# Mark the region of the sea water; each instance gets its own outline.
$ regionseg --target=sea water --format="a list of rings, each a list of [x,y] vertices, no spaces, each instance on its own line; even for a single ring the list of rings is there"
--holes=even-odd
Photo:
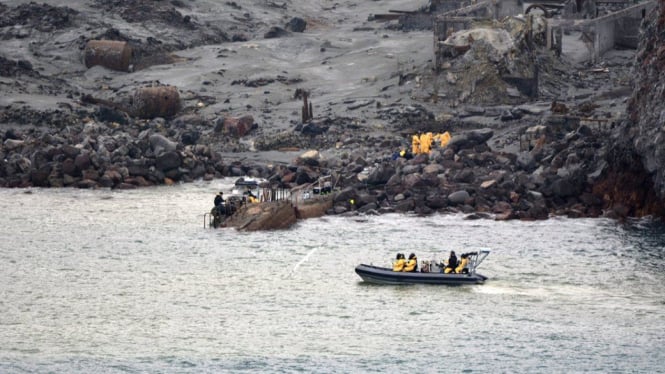
[[[301,221],[289,230],[251,233],[205,228],[204,213],[209,211],[216,191],[232,188],[231,179],[124,191],[61,189],[0,189],[0,373],[130,373],[309,372],[326,373],[377,372],[559,373],[566,372],[664,372],[665,350],[665,228],[662,223],[642,220],[621,223],[612,220],[555,218],[536,222],[469,220],[460,215],[413,216],[400,214],[348,217],[329,216]],[[377,286],[363,283],[353,270],[360,263],[388,266],[397,252],[416,254],[420,260],[442,260],[454,249],[458,254],[480,248],[493,250],[477,271],[490,278],[485,284],[470,286]]]

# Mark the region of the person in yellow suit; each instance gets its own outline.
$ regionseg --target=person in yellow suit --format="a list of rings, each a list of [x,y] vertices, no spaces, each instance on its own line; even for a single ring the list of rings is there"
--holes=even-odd
[[[425,154],[429,154],[431,146],[431,138],[432,137],[428,136],[428,133],[424,133],[420,135],[420,153]]]
[[[396,257],[396,260],[393,264],[393,271],[399,272],[403,271],[404,268],[406,264],[406,261],[403,253],[398,253]]]
[[[254,195],[250,189],[248,189],[246,193],[247,197],[247,199],[249,202],[250,203],[257,203],[259,202],[258,198]]]
[[[417,259],[415,254],[411,253],[405,267],[404,267],[403,271],[406,272],[416,272],[417,270]]]
[[[420,136],[416,134],[412,136],[412,152],[414,155],[418,155],[420,152]]]
[[[451,138],[451,137],[450,133],[446,131],[446,132],[442,134],[438,134],[438,139],[440,143],[440,147],[443,148],[448,144]]]
[[[455,269],[455,273],[460,274],[466,271],[467,272],[468,272],[468,268],[467,270],[466,267],[468,264],[468,254],[462,254],[461,257],[461,259],[458,265]]]

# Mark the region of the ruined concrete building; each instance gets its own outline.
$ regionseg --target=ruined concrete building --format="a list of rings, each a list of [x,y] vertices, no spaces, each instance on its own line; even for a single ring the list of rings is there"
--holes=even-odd
[[[656,6],[656,0],[500,0],[473,1],[469,0],[431,0],[430,7],[434,32],[434,50],[438,65],[443,62],[442,58],[448,48],[444,42],[455,32],[471,29],[480,25],[490,25],[495,21],[511,16],[534,14],[544,17],[547,21],[545,34],[547,47],[561,53],[564,41],[563,34],[574,31],[581,32],[592,61],[596,61],[605,51],[618,47],[636,48],[639,32],[639,26],[645,14]]]

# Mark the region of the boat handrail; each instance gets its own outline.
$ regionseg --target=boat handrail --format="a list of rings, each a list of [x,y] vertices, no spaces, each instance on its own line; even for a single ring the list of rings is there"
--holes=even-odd
[[[489,254],[490,252],[490,250],[484,249],[485,250],[480,250],[477,258],[476,265],[477,266],[479,266],[485,259]]]
[[[474,256],[470,259],[469,270],[470,273],[473,274],[475,273],[476,269],[485,259],[489,254],[490,250],[486,249],[482,249],[480,250],[475,252]]]

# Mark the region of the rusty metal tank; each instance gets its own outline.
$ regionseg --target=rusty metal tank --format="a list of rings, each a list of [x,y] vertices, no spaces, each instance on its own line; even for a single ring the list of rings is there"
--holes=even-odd
[[[132,48],[127,42],[123,41],[101,40],[90,40],[86,45],[84,55],[85,64],[87,68],[98,65],[114,70],[128,72],[130,68],[132,56]]]
[[[138,88],[134,93],[130,99],[130,104],[132,115],[142,118],[149,118],[162,117],[166,118],[174,116],[181,108],[180,98],[178,89],[174,86],[155,86]]]

